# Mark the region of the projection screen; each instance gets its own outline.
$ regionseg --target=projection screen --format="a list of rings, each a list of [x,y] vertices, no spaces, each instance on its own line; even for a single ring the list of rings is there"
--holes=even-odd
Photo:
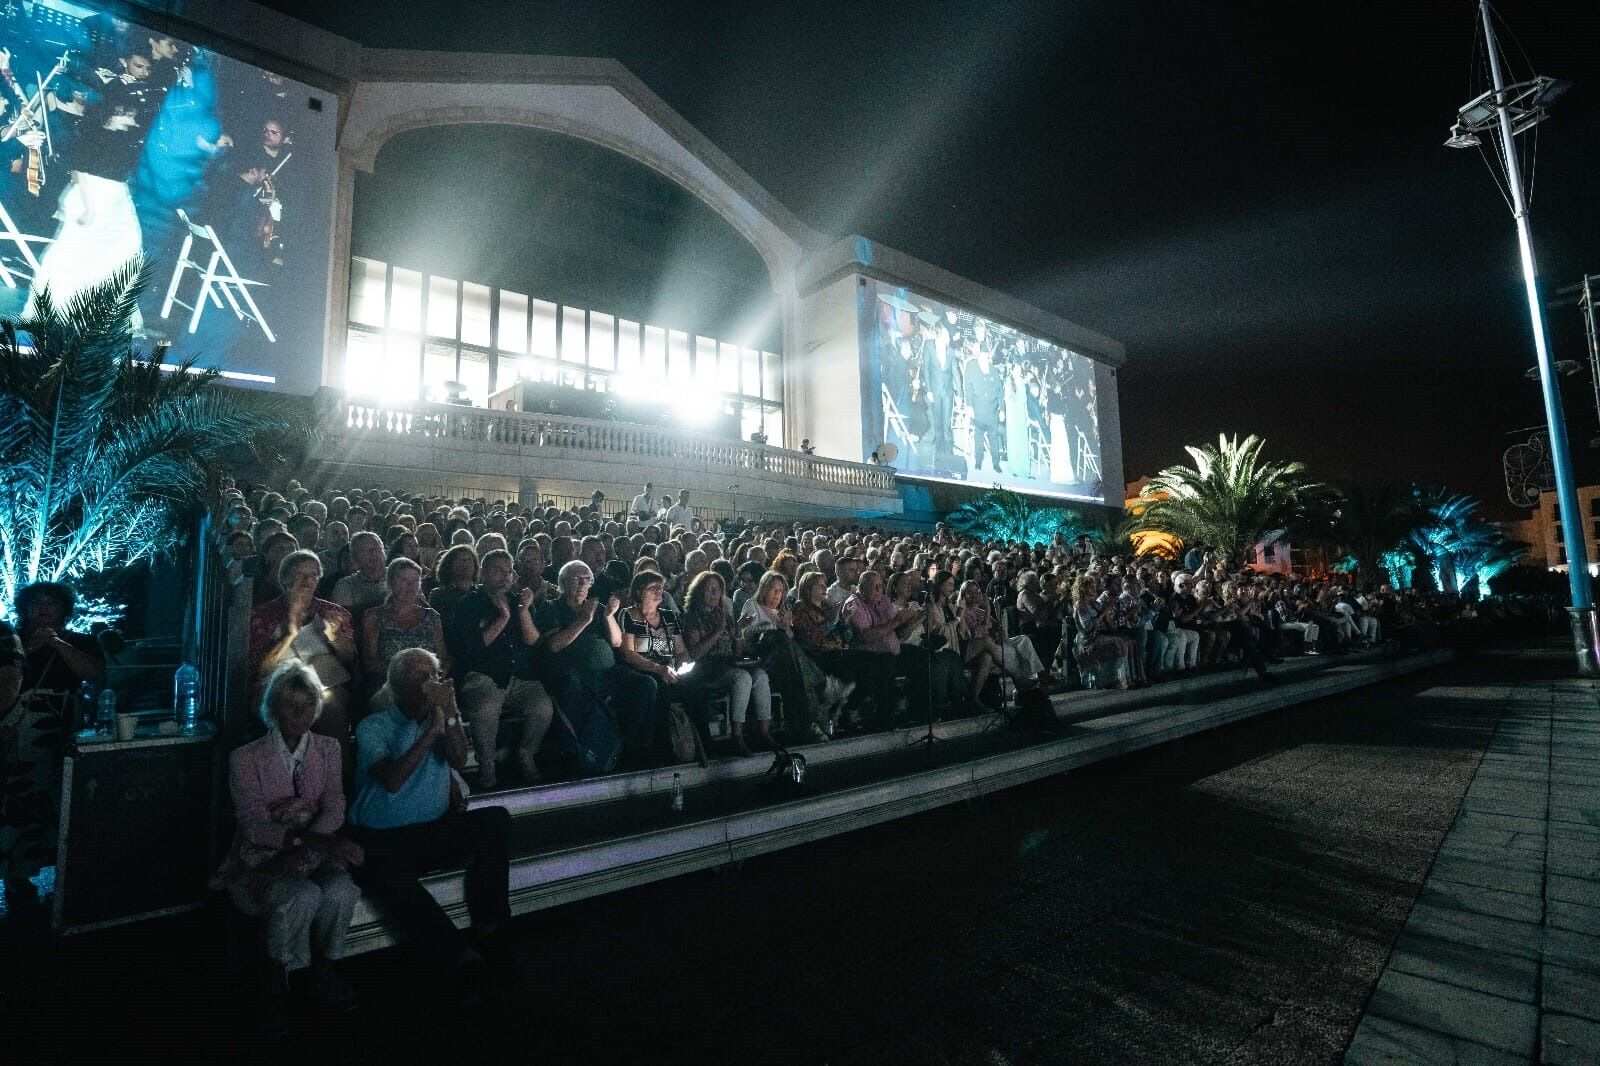
[[[13,317],[34,309],[42,290],[59,306],[141,255],[150,275],[135,321],[141,348],[170,342],[173,359],[192,355],[243,383],[306,393],[320,384],[335,166],[336,100],[328,94],[90,7],[56,0],[6,5],[0,13],[0,310]]]
[[[1086,356],[902,288],[865,278],[859,291],[863,460],[888,443],[896,454],[891,463],[902,475],[1002,487],[1101,503],[1103,491],[1094,362]]]

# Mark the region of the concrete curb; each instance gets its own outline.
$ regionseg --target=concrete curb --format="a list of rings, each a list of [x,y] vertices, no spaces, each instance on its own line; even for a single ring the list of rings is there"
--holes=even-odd
[[[513,860],[511,875],[512,913],[523,914],[777,851],[1016,786],[1287,707],[1341,693],[1442,664],[1455,655],[1448,650],[1401,657],[1372,656],[1299,671],[1306,677],[1209,703],[1148,703],[1152,693],[1192,696],[1210,686],[1236,684],[1231,675],[1216,675],[1158,690],[1058,697],[1058,701],[1091,704],[1092,718],[1080,716],[1091,707],[1065,706],[1063,717],[1073,721],[1060,739],[799,800]],[[520,814],[671,789],[669,770],[524,790],[549,798],[542,803],[508,794],[483,798],[482,803],[517,804]],[[901,746],[920,730],[896,730],[806,749],[808,759],[856,758]],[[363,899],[350,929],[350,950],[360,953],[392,944],[392,932]],[[694,784],[764,772],[771,759],[754,756],[707,768],[676,768],[686,786]],[[461,875],[453,872],[429,878],[424,884],[459,926],[467,922]],[[948,724],[948,735],[968,735],[982,728],[983,719]]]

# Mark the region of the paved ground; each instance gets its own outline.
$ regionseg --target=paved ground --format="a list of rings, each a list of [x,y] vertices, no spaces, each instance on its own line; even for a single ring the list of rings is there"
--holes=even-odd
[[[1600,1060],[1600,686],[1574,678],[1457,690],[1452,699],[1482,701],[1505,711],[1384,972],[1348,1054],[1348,1062],[1412,1061],[1594,1063]],[[1519,665],[1536,675],[1544,663],[1527,660]]]
[[[398,950],[360,957],[348,964],[366,1004],[356,1020],[309,1020],[298,1052],[239,1039],[238,987],[228,978],[212,917],[197,916],[69,942],[57,952],[0,966],[0,1040],[26,1027],[44,1036],[30,1061],[280,1060],[306,1052],[347,1063],[408,1061],[952,1063],[1145,1062],[1331,1062],[1341,1059],[1509,701],[1495,697],[1556,671],[1554,662],[1500,656],[1473,658],[1431,673],[1321,702],[989,798],[762,859],[736,871],[698,875],[533,915],[516,923],[533,961],[528,979],[482,1012],[455,1013],[413,959]]]

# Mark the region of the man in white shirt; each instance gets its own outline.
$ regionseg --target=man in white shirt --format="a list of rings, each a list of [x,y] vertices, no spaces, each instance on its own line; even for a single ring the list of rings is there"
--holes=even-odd
[[[694,513],[688,502],[689,498],[689,491],[685,489],[680,491],[677,503],[668,509],[664,517],[669,529],[680,526],[686,529],[693,529]]]
[[[655,515],[655,503],[652,483],[647,481],[643,487],[643,491],[632,499],[629,509],[630,514],[637,515],[647,519]]]
[[[863,561],[850,557],[840,557],[834,563],[836,579],[826,590],[826,601],[831,613],[837,613],[841,605],[856,591],[856,587],[863,569]]]

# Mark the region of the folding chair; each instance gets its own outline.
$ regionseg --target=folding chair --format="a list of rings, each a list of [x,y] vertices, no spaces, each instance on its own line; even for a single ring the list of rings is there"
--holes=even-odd
[[[187,230],[162,307],[161,317],[167,320],[174,304],[192,311],[187,332],[195,333],[208,302],[221,310],[225,299],[238,320],[257,323],[269,342],[275,342],[275,337],[250,292],[251,286],[263,286],[268,283],[246,279],[239,274],[212,226],[197,226],[180,207],[176,212]],[[200,278],[200,287],[192,305],[176,298],[179,286],[188,270],[193,270]],[[191,256],[197,238],[210,244],[213,249],[204,267]]]
[[[4,206],[0,203],[0,243],[9,243],[15,245],[26,268],[27,273],[13,266],[7,267],[4,257],[0,257],[0,280],[7,288],[18,288],[18,279],[30,284],[40,271],[40,262],[31,245],[36,244],[46,245],[52,242],[53,238],[29,235],[21,232]]]

